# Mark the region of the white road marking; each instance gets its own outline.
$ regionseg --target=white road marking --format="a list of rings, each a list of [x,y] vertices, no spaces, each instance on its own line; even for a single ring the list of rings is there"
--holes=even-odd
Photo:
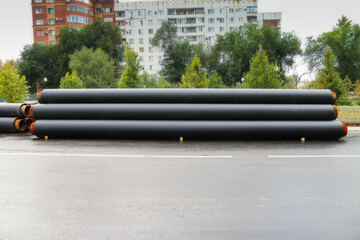
[[[269,155],[268,158],[360,158],[360,155]]]
[[[43,156],[70,157],[99,157],[120,158],[232,158],[232,156],[207,156],[203,155],[203,156],[199,155],[195,156],[191,156],[183,155],[185,156],[167,155],[115,155],[95,154],[73,154],[53,153],[31,153],[27,152],[15,153],[8,153],[4,152],[6,153],[0,153],[0,156]]]

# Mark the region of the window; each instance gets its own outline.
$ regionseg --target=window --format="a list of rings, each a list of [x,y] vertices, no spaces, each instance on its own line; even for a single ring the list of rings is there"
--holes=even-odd
[[[210,36],[209,39],[209,41],[213,41],[211,42],[215,41],[215,36]]]
[[[152,25],[153,24],[153,20],[148,20],[148,25]]]
[[[233,8],[229,8],[229,13],[234,13],[234,9]]]
[[[49,25],[54,25],[55,24],[55,20],[53,19],[49,19],[48,22]]]
[[[133,30],[129,30],[128,33],[130,35],[134,34],[133,33]]]
[[[132,44],[134,44],[134,39],[129,39],[129,43]]]
[[[149,52],[152,53],[153,51],[153,47],[149,47]]]
[[[214,23],[215,22],[215,18],[208,18],[208,23]]]
[[[153,70],[153,65],[150,65],[149,68],[151,70]]]
[[[148,11],[148,16],[152,16],[152,11]]]
[[[209,27],[208,30],[210,32],[214,32],[215,30],[215,28],[213,27]]]
[[[54,36],[55,34],[55,30],[50,30],[49,33],[50,36]]]
[[[241,16],[239,19],[239,22],[243,22],[243,18]]]
[[[139,44],[143,44],[144,43],[144,39],[143,38],[139,38]]]
[[[204,23],[204,18],[203,17],[201,18],[197,18],[197,23]]]
[[[69,4],[68,6],[67,4],[67,9],[68,11],[72,11],[84,13],[89,14],[89,9],[85,7],[82,6]]]
[[[140,26],[143,26],[143,20],[140,20],[139,23]]]
[[[238,7],[237,12],[242,13],[243,12],[243,8],[239,8]]]
[[[230,29],[228,30],[233,31],[234,29],[234,27],[230,27]]]
[[[143,29],[139,29],[138,32],[139,35],[142,35],[143,33]]]
[[[154,56],[149,56],[149,60],[150,62],[154,61]]]
[[[144,51],[144,47],[140,47],[139,50],[139,52],[143,53]]]
[[[230,22],[234,23],[232,22],[234,22],[234,18],[230,18],[230,20],[229,18]]]
[[[220,23],[224,23],[224,21],[225,23],[224,18],[220,18]]]
[[[164,15],[164,10],[159,10],[159,15]]]
[[[36,21],[36,25],[43,25],[43,20],[41,19],[37,19]]]
[[[37,36],[44,36],[45,35],[45,31],[41,30],[40,31],[36,31]]]
[[[214,9],[208,9],[208,14],[214,14]]]
[[[145,70],[144,65],[142,65],[140,66],[142,70]]]
[[[54,3],[54,0],[49,0],[46,2],[50,3]]]
[[[153,29],[150,29],[148,30],[149,34],[153,34]]]
[[[196,27],[196,32],[203,32],[204,27],[203,26],[200,26]]]
[[[113,22],[113,18],[111,17],[105,17],[104,20],[104,22]]]
[[[87,18],[79,16],[75,16],[69,15],[67,17],[67,21],[69,22],[73,22],[85,24],[89,24],[90,22],[91,21]]]
[[[104,8],[104,12],[107,13],[111,13],[112,12],[112,8]]]
[[[199,41],[204,41],[205,40],[205,36],[198,36],[197,39]]]
[[[102,11],[102,9],[100,8],[96,8],[96,13],[101,13]]]
[[[42,0],[34,0],[34,3],[42,3]]]
[[[133,21],[130,21],[129,19],[128,24],[130,26],[134,25],[133,24]]]
[[[142,11],[138,11],[138,16],[143,16],[143,12]]]
[[[57,43],[54,41],[50,41],[50,45],[55,45]]]
[[[220,32],[224,32],[225,28],[224,27],[220,27]]]
[[[158,60],[161,61],[162,60],[162,56],[158,56]]]
[[[48,14],[54,14],[54,8],[48,8]]]
[[[152,38],[149,38],[149,42],[151,45],[151,42]]]
[[[43,13],[43,9],[41,8],[35,8],[35,14],[42,14]]]
[[[159,19],[158,21],[158,25],[159,23],[160,25],[166,20],[162,19]]]
[[[254,13],[258,12],[257,11],[257,6],[250,6],[252,7],[247,7],[247,12]]]
[[[219,10],[220,14],[224,14],[225,12],[225,10],[223,9],[221,9]]]

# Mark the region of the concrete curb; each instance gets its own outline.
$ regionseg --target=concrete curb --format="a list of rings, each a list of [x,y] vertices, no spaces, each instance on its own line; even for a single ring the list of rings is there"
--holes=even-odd
[[[351,131],[360,131],[360,127],[348,127],[348,130]]]

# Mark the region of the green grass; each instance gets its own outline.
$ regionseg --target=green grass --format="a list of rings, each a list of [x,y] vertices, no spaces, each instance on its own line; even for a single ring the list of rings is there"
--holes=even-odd
[[[360,124],[360,106],[344,107],[338,106],[339,115],[338,116],[338,120],[342,121],[346,123],[353,123]]]

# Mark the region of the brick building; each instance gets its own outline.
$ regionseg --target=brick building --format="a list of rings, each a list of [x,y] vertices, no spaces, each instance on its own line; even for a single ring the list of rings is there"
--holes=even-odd
[[[33,21],[33,30],[34,42],[41,42],[47,44],[55,44],[56,42],[55,35],[59,33],[61,27],[68,26],[81,27],[89,24],[94,21],[95,18],[100,17],[105,22],[109,22],[115,25],[114,0],[31,0]]]

